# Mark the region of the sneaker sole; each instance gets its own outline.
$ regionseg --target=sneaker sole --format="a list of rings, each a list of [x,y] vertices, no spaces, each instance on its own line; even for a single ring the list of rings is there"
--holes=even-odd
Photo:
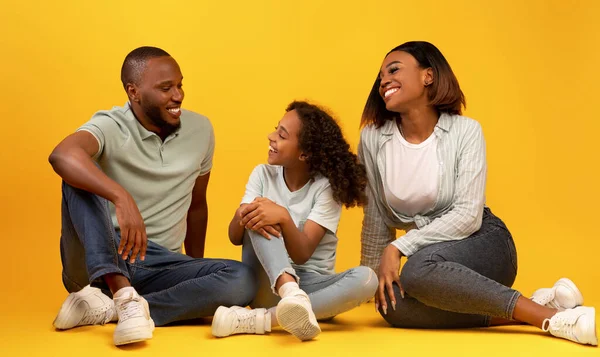
[[[219,306],[216,311],[213,317],[212,325],[211,327],[212,335],[216,337],[225,337],[230,336],[230,332],[229,334],[221,328],[218,327],[223,326],[224,322],[225,321],[223,321],[226,316],[226,311],[227,313],[228,308],[224,306]]]
[[[282,328],[302,341],[310,340],[320,334],[321,330],[317,324],[313,324],[310,320],[310,312],[303,306],[295,304],[287,304],[282,300],[276,311],[277,318],[279,323]]]
[[[583,297],[580,291],[574,283],[574,282],[567,278],[560,278],[555,284],[555,286],[562,286],[568,289],[575,297],[576,303],[575,307],[583,305]]]
[[[117,346],[139,342],[145,341],[151,339],[153,336],[154,325],[153,320],[149,320],[149,326],[145,327],[139,327],[132,329],[121,331],[117,334],[117,330],[113,336],[114,344]]]
[[[72,322],[73,309],[80,300],[80,298],[87,296],[95,292],[95,288],[87,286],[76,293],[71,293],[62,305],[60,310],[58,314],[53,322],[54,327],[58,329],[63,330],[70,329],[76,327],[82,316],[79,317],[78,321]]]

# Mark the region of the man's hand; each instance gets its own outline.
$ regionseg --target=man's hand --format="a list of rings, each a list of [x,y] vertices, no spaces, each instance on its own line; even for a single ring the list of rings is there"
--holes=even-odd
[[[116,210],[116,216],[120,228],[121,236],[118,252],[124,261],[129,257],[129,262],[134,263],[139,253],[140,260],[144,261],[147,247],[147,238],[145,224],[137,206],[133,198],[129,193],[126,193],[114,202]]]

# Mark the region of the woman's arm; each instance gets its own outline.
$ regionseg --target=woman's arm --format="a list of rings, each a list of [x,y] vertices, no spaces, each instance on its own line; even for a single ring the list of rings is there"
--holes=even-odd
[[[358,148],[358,156],[361,163],[365,165],[368,182],[366,189],[367,203],[363,209],[364,215],[362,223],[361,238],[361,259],[360,264],[369,267],[377,273],[380,263],[380,259],[386,246],[395,239],[395,228],[387,226],[378,208],[376,200],[383,199],[375,195],[377,191],[373,188],[377,185],[376,164],[375,159],[371,154],[369,150],[369,146],[376,145],[378,135],[376,131],[366,127],[361,133],[361,137]]]

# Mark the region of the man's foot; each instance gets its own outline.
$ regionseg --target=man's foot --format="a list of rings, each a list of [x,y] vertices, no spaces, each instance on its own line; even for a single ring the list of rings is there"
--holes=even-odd
[[[132,287],[122,289],[115,293],[114,300],[116,310],[119,320],[113,337],[115,345],[122,345],[147,340],[152,338],[153,332],[155,326],[153,321],[150,316],[148,304],[144,298],[139,295]]]
[[[233,306],[229,308],[221,305],[216,311],[213,318],[212,327],[212,335],[218,337],[224,337],[239,333],[256,334],[263,334],[271,331],[271,317],[269,312],[263,308],[254,309],[250,310],[239,306]]]
[[[561,278],[556,282],[552,288],[541,288],[534,292],[532,297],[532,301],[544,306],[557,309],[561,311],[574,308],[583,304],[583,297],[581,293],[574,283],[569,278]]]
[[[556,313],[551,319],[545,319],[542,325],[542,330],[548,332],[557,337],[564,338],[582,344],[598,345],[595,323],[595,309],[592,307],[580,307],[569,309]]]
[[[302,341],[310,340],[317,336],[321,331],[313,311],[308,295],[303,290],[298,290],[296,293],[282,298],[276,308],[276,314],[277,320],[282,328]]]
[[[113,300],[104,294],[100,289],[92,287],[88,285],[81,290],[77,292],[69,294],[69,295],[62,305],[60,310],[53,323],[54,327],[62,330],[87,325],[102,325],[115,319],[117,315],[115,309]]]

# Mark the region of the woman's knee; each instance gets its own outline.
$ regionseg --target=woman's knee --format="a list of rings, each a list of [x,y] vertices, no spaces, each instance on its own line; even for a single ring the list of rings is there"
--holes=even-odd
[[[432,270],[435,263],[434,261],[427,260],[416,254],[409,258],[402,268],[400,276],[400,282],[404,290],[410,294],[414,295],[418,295],[418,291],[422,288],[427,285],[427,278]]]

